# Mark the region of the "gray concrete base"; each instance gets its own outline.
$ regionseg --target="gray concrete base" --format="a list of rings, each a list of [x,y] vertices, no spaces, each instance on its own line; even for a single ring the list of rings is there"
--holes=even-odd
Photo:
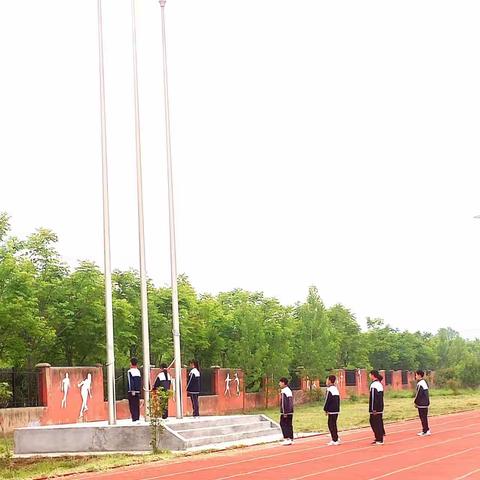
[[[104,422],[96,422],[66,425],[21,428],[14,431],[14,453],[19,456],[34,455],[107,453],[120,452],[139,453],[151,451],[151,426],[143,421],[133,425],[131,421],[119,421],[117,425],[111,426]],[[196,451],[226,448],[239,445],[250,445],[280,440],[280,430],[277,424],[263,415],[238,415],[218,417],[202,417],[198,419],[187,418],[180,420],[172,419],[164,424],[164,428],[159,436],[157,445],[160,450],[181,451]]]
[[[92,452],[142,452],[151,451],[151,432],[150,425],[145,423],[135,424],[123,422],[111,427],[105,422],[91,422],[91,423],[37,427],[28,427],[15,430],[14,435],[14,454],[36,454]],[[176,450],[182,448],[183,442],[167,430],[163,430],[159,440],[160,448],[166,450]]]

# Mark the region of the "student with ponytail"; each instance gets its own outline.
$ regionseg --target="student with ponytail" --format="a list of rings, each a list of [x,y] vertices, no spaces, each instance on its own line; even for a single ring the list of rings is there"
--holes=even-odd
[[[372,382],[370,386],[369,411],[370,415],[370,424],[375,436],[375,440],[371,444],[379,445],[383,445],[383,438],[385,434],[383,421],[384,401],[384,389],[382,384],[383,376],[376,370],[372,370],[369,375]]]
[[[158,375],[153,386],[153,390],[158,390],[156,389],[161,388],[166,391],[170,391],[172,383],[171,377],[168,371],[168,367],[165,363],[161,365],[162,371]],[[162,419],[168,419],[168,402],[162,414]]]

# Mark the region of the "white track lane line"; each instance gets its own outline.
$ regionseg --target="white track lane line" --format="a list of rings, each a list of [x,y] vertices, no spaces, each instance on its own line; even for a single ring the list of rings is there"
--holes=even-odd
[[[476,432],[476,433],[463,436],[452,439],[447,440],[433,444],[430,444],[423,447],[407,449],[391,454],[385,455],[371,459],[366,460],[352,463],[314,473],[308,474],[303,476],[291,478],[290,480],[300,480],[325,473],[330,473],[330,472],[347,468],[380,460],[387,458],[389,458],[403,454],[413,452],[427,448],[433,447],[471,437],[476,435],[480,435],[480,432]]]
[[[480,468],[475,470],[474,470],[463,475],[459,477],[457,477],[453,480],[462,480],[467,478],[471,476],[476,473],[480,473]]]
[[[403,468],[375,477],[372,477],[368,480],[378,480],[392,475],[410,470],[429,464],[463,454],[464,453],[474,450],[479,449],[480,447],[473,447],[454,453],[427,461],[422,462],[415,465]]]
[[[331,450],[332,448],[325,445],[315,447],[311,447],[303,449],[285,451],[281,453],[256,457],[244,460],[194,469],[180,472],[168,473],[158,475],[150,477],[146,477],[142,480],[158,480],[164,478],[193,473],[220,468],[237,465],[250,462],[283,456],[287,454],[292,454],[306,452],[314,450],[327,449]],[[337,453],[324,456],[316,457],[316,459],[329,458],[333,456],[340,455],[347,453],[359,451],[372,448],[371,446],[367,446],[348,450],[341,449],[341,447],[333,447],[337,450],[338,449]],[[452,429],[447,429],[436,431],[440,433],[453,430],[460,428],[467,428],[473,425],[480,425],[480,423],[472,423],[465,427],[455,427]],[[367,437],[363,437],[345,442],[342,445],[349,443],[357,443],[358,441],[371,439],[371,434]],[[406,429],[396,431],[392,433],[403,433],[417,430],[415,429]],[[411,440],[411,438],[392,442],[388,442],[389,445]],[[297,464],[299,462],[293,462],[290,464],[282,464],[285,466]],[[248,472],[246,473],[236,474],[239,476],[245,475],[252,472]],[[454,422],[455,421],[450,421],[440,424],[443,425]],[[270,468],[281,468],[276,466],[274,467],[267,467]],[[232,477],[224,477],[228,479]]]
[[[317,461],[323,459],[365,450],[371,450],[374,448],[382,448],[370,445],[349,450],[343,450],[336,448],[337,453],[333,454],[316,457],[315,459],[310,458],[305,460],[300,460],[295,462],[285,463],[278,465],[263,468],[247,472],[244,472],[223,477],[217,477],[216,480],[224,480],[273,470],[307,463],[313,460]],[[429,444],[423,447],[419,447],[412,449],[405,450],[405,452],[409,451],[413,451],[437,445],[439,445],[463,438],[467,438],[471,436],[480,435],[480,431],[467,435],[463,437],[459,437],[432,444]],[[311,476],[336,470],[356,465],[356,463],[349,465],[349,464],[331,469],[300,477],[297,478],[307,478]],[[480,425],[480,423],[475,423],[464,427],[460,427],[439,431],[439,433],[447,432],[461,428],[467,428],[473,425]],[[388,445],[392,445],[402,443],[408,441],[412,441],[412,438],[405,438],[407,439],[398,440],[394,442],[389,442]],[[373,460],[362,461],[359,464],[390,456],[394,456],[399,454],[401,452],[379,457]],[[155,480],[162,477],[152,477],[143,480]]]
[[[274,454],[262,456],[231,462],[178,472],[161,474],[153,477],[146,477],[142,480],[156,480],[162,478],[166,478],[191,473],[193,473],[240,464],[282,456],[315,450],[326,449],[326,445],[298,449],[291,449]],[[461,420],[468,413],[471,417],[473,411],[467,411],[463,412],[433,417],[431,419],[440,420],[430,423],[434,426],[443,426]],[[395,434],[403,433],[416,430],[418,428],[404,428],[417,421],[417,419],[412,419],[390,424],[393,427],[399,427],[400,429],[388,429],[389,438]],[[101,479],[104,476],[111,477],[115,475],[125,475],[125,468],[121,471],[113,472],[105,472],[98,475],[88,475],[80,476],[81,480]],[[372,438],[370,432],[368,436],[353,439],[342,442],[343,445],[354,443]],[[365,431],[369,431],[368,427],[364,427],[356,430],[349,430],[342,433],[349,435],[359,434]],[[295,443],[307,443],[317,441],[320,436],[304,438],[302,442]],[[159,468],[186,463],[183,459],[177,462],[171,462],[167,465],[163,465]],[[131,468],[138,470],[139,465],[132,465]],[[141,470],[155,467],[151,464]],[[447,421],[441,422],[444,418],[449,418]],[[342,449],[341,453],[347,452]],[[324,435],[328,437],[328,432]]]

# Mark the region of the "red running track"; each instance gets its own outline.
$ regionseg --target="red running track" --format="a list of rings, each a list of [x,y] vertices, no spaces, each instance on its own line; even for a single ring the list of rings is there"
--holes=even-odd
[[[387,425],[387,433],[384,446],[370,445],[372,434],[370,430],[364,429],[344,433],[342,445],[327,447],[328,437],[324,435],[297,440],[292,446],[273,445],[236,450],[225,453],[190,457],[173,462],[157,463],[129,467],[103,473],[78,475],[70,478],[77,480],[182,480],[190,479],[201,480],[299,480],[303,479],[342,480],[397,480],[401,479],[442,480],[480,480],[480,410],[430,418],[432,436],[418,438],[419,420]]]

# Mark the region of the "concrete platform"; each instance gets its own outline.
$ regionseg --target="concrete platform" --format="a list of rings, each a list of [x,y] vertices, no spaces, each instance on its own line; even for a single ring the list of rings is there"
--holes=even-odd
[[[95,422],[63,425],[30,427],[14,430],[14,453],[18,456],[107,453],[142,453],[151,451],[151,426],[143,420],[133,425],[131,421],[120,421],[112,427],[106,422]],[[263,415],[233,415],[235,416],[202,417],[195,419],[189,417],[181,420],[171,419],[164,423],[164,429],[159,436],[157,447],[162,450],[179,451],[197,451],[219,449],[244,445],[251,445],[279,440],[281,436],[279,425]]]

